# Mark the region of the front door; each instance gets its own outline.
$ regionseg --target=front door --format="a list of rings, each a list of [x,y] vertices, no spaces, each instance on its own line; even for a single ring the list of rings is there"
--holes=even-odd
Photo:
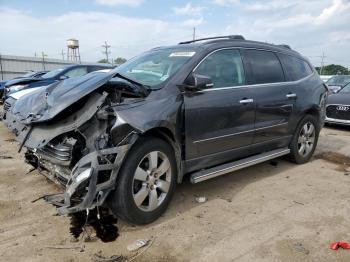
[[[255,104],[253,94],[249,88],[245,87],[245,75],[241,57],[239,51],[235,49],[222,49],[214,52],[204,59],[195,69],[194,73],[210,77],[214,83],[213,87],[193,93],[184,94],[185,115],[186,155],[186,168],[188,172],[215,165],[239,158],[241,158],[249,154],[250,146],[253,140],[255,111]]]

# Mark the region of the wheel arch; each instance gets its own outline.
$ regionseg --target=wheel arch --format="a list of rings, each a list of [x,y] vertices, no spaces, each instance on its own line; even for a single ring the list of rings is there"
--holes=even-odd
[[[140,134],[140,137],[144,138],[147,137],[154,137],[159,138],[171,145],[174,151],[177,167],[177,182],[181,184],[183,177],[183,166],[181,144],[176,138],[174,133],[169,128],[165,127],[154,127]]]

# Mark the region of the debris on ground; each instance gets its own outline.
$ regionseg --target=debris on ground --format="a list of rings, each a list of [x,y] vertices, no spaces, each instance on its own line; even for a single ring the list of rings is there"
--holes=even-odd
[[[338,241],[340,242],[335,242],[330,244],[330,248],[333,250],[338,250],[339,248],[346,249],[350,249],[350,245],[346,242]]]
[[[98,251],[100,252],[94,254],[92,258],[92,261],[97,262],[121,262],[126,261],[126,258],[120,255],[121,256],[115,255],[113,255],[109,257],[106,257],[102,255],[102,251]]]
[[[131,251],[135,251],[145,246],[149,243],[149,240],[144,239],[140,239],[138,240],[137,240],[127,246],[127,250],[133,252]]]
[[[296,201],[293,200],[294,203],[301,205],[305,205],[306,204]]]
[[[69,249],[72,250],[78,250],[79,252],[83,252],[85,251],[85,247],[84,245],[82,246],[51,246],[45,247],[49,249],[65,250]]]
[[[73,237],[78,238],[84,232],[86,233],[85,227],[89,225],[89,226],[93,227],[96,232],[96,236],[103,242],[111,242],[115,240],[119,236],[117,224],[117,218],[107,212],[107,210],[101,209],[99,210],[100,216],[99,220],[97,214],[98,213],[96,209],[91,210],[88,216],[85,212],[78,212],[70,215],[71,221],[70,231]],[[91,236],[86,236],[82,238],[86,240],[91,239]]]
[[[294,247],[296,251],[303,253],[307,255],[311,252],[310,251],[304,247],[302,243],[298,243],[294,244]]]
[[[16,142],[16,140],[12,138],[4,140],[6,142]]]
[[[207,200],[207,198],[205,197],[196,197],[195,200],[197,203],[205,203]]]
[[[0,159],[12,159],[14,158],[10,156],[6,156],[0,155]]]

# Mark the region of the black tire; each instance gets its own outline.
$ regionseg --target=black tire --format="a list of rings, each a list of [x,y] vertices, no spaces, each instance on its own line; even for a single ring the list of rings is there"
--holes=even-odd
[[[119,173],[115,190],[110,195],[108,203],[113,213],[122,219],[130,223],[139,225],[151,223],[162,215],[168,206],[176,187],[177,179],[177,174],[176,161],[172,147],[162,139],[151,137],[143,137],[134,145],[128,154],[123,164]],[[145,158],[150,152],[158,151],[166,155],[170,163],[171,175],[171,179],[169,189],[166,195],[157,208],[152,211],[145,211],[140,209],[136,204],[134,198],[134,177],[136,170],[139,166],[140,162],[144,161]],[[149,198],[149,194],[145,201]]]
[[[300,122],[297,127],[293,136],[292,140],[290,144],[290,149],[291,151],[289,155],[289,159],[293,162],[297,164],[303,164],[309,161],[313,154],[316,148],[318,140],[320,129],[320,127],[317,120],[314,116],[310,115],[306,115]],[[313,145],[312,150],[305,155],[301,155],[299,152],[299,147],[298,140],[304,126],[304,125],[308,123],[311,123],[314,127],[315,128],[314,141]]]

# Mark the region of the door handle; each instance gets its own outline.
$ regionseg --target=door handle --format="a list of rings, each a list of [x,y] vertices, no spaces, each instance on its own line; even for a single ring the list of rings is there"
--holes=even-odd
[[[288,98],[295,98],[298,96],[294,93],[290,93],[285,96]]]
[[[238,102],[241,104],[245,104],[252,103],[255,101],[252,99],[243,99]]]

